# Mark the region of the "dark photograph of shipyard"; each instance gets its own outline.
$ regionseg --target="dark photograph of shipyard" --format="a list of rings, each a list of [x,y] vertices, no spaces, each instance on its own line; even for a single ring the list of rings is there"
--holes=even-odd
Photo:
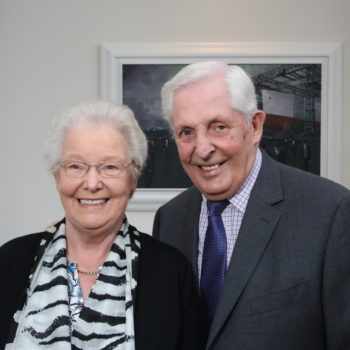
[[[255,85],[258,102],[258,108],[264,110],[267,116],[264,127],[264,133],[260,144],[270,156],[282,163],[316,174],[320,174],[321,83],[321,64],[238,64],[249,74]],[[124,64],[122,88],[123,102],[131,107],[148,138],[149,152],[146,166],[139,181],[138,188],[188,188],[192,183],[182,169],[177,153],[176,146],[167,123],[162,117],[161,110],[160,92],[162,85],[181,69],[185,65],[177,64]]]

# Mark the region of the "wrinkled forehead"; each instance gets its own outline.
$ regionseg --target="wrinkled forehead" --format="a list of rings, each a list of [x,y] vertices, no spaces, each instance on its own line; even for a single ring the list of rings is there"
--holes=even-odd
[[[204,78],[186,85],[179,89],[174,93],[173,102],[173,107],[175,107],[179,104],[185,103],[184,104],[192,102],[195,106],[198,103],[205,103],[209,105],[215,100],[216,101],[220,99],[224,104],[230,105],[230,100],[229,91],[226,84],[222,78],[216,77],[211,77],[209,78]]]
[[[213,74],[205,76],[192,80],[187,81],[182,84],[180,84],[174,92],[174,97],[179,93],[183,91],[184,90],[191,90],[193,89],[198,91],[199,94],[202,89],[215,89],[218,87],[228,90],[227,85],[225,79],[225,75],[226,71],[221,70]]]
[[[230,108],[230,98],[228,88],[222,79],[215,78],[202,79],[182,87],[175,92],[172,103],[173,113],[174,118],[181,111],[191,109],[195,110],[200,108],[205,109],[226,108]]]

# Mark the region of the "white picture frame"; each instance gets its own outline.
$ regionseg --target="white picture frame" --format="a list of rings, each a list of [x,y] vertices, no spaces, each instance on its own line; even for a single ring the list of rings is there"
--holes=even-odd
[[[343,54],[342,43],[336,42],[202,42],[172,43],[162,43],[150,42],[148,43],[102,43],[100,50],[100,95],[102,99],[118,102],[122,102],[122,70],[123,64],[166,64],[186,64],[201,60],[207,60],[211,59],[220,60],[233,64],[238,63],[280,64],[299,63],[312,63],[321,64],[322,74],[321,109],[321,126],[320,175],[337,182],[341,183],[342,127],[342,60]],[[129,203],[128,210],[135,211],[153,211],[184,190],[180,188],[164,189],[137,189]]]

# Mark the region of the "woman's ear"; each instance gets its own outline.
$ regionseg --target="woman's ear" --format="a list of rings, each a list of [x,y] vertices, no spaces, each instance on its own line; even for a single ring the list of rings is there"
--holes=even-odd
[[[54,173],[53,172],[54,181],[55,179],[56,188],[59,192],[60,186],[60,177],[58,172]]]
[[[136,190],[138,182],[138,178],[133,180],[131,180],[131,186],[129,198],[131,198]]]

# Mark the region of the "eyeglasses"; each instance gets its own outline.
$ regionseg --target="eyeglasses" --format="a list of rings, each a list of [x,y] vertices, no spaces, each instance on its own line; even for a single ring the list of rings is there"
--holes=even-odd
[[[66,160],[58,163],[62,170],[65,176],[74,177],[78,178],[86,175],[91,167],[95,166],[99,174],[104,177],[109,177],[116,178],[121,176],[124,170],[132,164],[132,162],[128,163],[124,163],[120,161],[116,160],[101,162],[94,164],[89,164],[79,160]]]

